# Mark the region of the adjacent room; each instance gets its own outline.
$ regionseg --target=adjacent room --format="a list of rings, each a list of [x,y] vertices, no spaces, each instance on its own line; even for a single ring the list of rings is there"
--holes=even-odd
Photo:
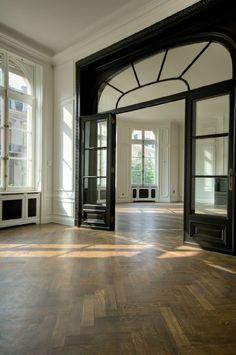
[[[236,301],[235,170],[236,122],[235,118],[236,22],[233,0],[167,0],[102,0],[98,2],[77,0],[0,0],[0,355],[115,355],[236,354]]]

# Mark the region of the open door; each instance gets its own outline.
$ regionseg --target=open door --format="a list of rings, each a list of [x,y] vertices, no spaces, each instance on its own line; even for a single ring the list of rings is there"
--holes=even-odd
[[[116,129],[116,119],[115,115],[109,114],[99,114],[97,115],[80,117],[80,194],[79,217],[79,226],[88,227],[98,229],[114,230],[115,226],[115,151]]]
[[[233,87],[227,84],[219,85],[210,88],[199,89],[189,95],[187,103],[186,136],[186,170],[185,193],[185,241],[199,244],[203,247],[232,253],[234,251],[232,218],[234,209],[234,174],[233,169],[234,153],[234,92]]]

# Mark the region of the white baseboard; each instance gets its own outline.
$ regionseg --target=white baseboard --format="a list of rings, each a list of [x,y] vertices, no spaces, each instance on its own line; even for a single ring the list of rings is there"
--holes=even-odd
[[[55,214],[52,218],[52,222],[54,223],[61,224],[69,226],[74,226],[74,218],[70,217],[60,216],[55,216]]]

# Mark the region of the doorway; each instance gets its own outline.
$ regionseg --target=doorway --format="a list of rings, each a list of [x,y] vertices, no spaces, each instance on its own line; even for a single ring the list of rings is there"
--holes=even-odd
[[[150,232],[164,230],[174,230],[183,233],[184,176],[185,99],[164,104],[137,110],[117,115],[116,166],[116,229],[118,232],[123,230],[134,231],[149,230]]]
[[[130,62],[109,76],[109,80],[103,80],[100,84],[96,99],[98,114],[81,116],[80,121],[80,145],[79,186],[80,190],[79,207],[79,225],[101,229],[115,230],[115,168],[116,134],[116,116],[126,116],[137,110],[158,107],[178,101],[185,100],[185,155],[184,242],[199,244],[207,248],[229,252],[233,252],[234,204],[234,175],[233,168],[235,159],[234,144],[235,138],[233,65],[230,51],[215,38],[208,41],[198,41],[168,48],[144,58],[140,58]],[[158,182],[159,190],[156,185],[145,189],[145,171],[141,173],[141,186],[132,186],[132,199],[143,198],[177,198],[179,187],[170,182],[179,174],[170,174],[170,164],[160,169],[163,174]],[[174,141],[174,136],[164,133],[164,137],[171,147]],[[104,125],[106,139],[100,142],[100,125]],[[135,130],[141,132],[143,141],[146,132],[154,132],[143,127]],[[169,147],[166,146],[162,153],[167,156]],[[174,158],[174,164],[177,165],[178,159]],[[217,105],[208,104],[213,100]],[[173,148],[173,156],[177,150]],[[142,152],[142,159],[146,159]],[[123,154],[124,161],[127,154]]]

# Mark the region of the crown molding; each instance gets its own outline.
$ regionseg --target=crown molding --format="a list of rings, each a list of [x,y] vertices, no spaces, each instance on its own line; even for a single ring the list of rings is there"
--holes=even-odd
[[[116,15],[116,19],[114,19],[114,15],[110,18],[100,23],[99,26],[92,26],[86,33],[86,37],[84,33],[83,33],[76,43],[58,54],[54,55],[53,60],[54,65],[59,65],[69,61],[73,61],[75,62],[111,45],[138,32],[143,29],[152,25],[200,1],[197,0],[162,0],[156,1],[156,0],[143,5],[135,10],[133,9],[127,12],[127,8],[121,12],[120,10],[119,16]]]
[[[31,59],[36,60],[41,63],[52,63],[53,54],[55,54],[51,50],[37,43],[26,37],[11,29],[4,25],[0,24],[0,44],[1,48],[20,54],[24,55],[31,58]]]

